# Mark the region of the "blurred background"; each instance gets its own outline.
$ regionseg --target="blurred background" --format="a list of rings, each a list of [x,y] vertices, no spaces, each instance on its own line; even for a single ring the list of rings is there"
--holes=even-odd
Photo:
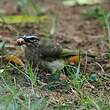
[[[109,34],[107,30],[105,29],[109,28],[108,18],[109,14],[109,4],[110,4],[108,0],[104,1],[105,0],[88,0],[90,1],[84,0],[53,0],[55,1],[49,0],[1,0],[0,3],[0,33],[2,37],[12,36],[10,37],[21,35],[19,34],[33,33],[37,33],[40,35],[53,38],[58,42],[62,43],[67,42],[63,45],[74,49],[82,47],[85,49],[91,50],[91,45],[93,45],[88,42],[90,42],[94,44],[95,40],[102,38],[106,35],[104,34]],[[88,43],[88,46],[85,46],[85,43]]]
[[[0,0],[0,110],[110,110],[110,0]],[[23,46],[19,47],[16,44],[16,40],[22,35],[27,35],[25,34],[38,35],[38,37],[42,37],[50,39],[56,43],[60,43],[63,47],[71,50],[78,53],[76,56],[70,56],[69,60],[65,58],[64,70],[52,72],[45,71],[34,69],[33,70],[32,65],[27,66],[25,63],[25,54]],[[88,57],[87,52],[91,55],[96,56],[94,58]],[[66,61],[70,61],[73,65],[66,65]],[[80,52],[84,53],[80,60]],[[30,58],[32,55],[30,53]]]

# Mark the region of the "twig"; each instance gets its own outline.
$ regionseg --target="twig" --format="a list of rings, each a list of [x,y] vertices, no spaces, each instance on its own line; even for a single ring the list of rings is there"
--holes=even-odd
[[[95,62],[100,68],[103,73],[105,73],[105,72],[102,66],[97,62]]]

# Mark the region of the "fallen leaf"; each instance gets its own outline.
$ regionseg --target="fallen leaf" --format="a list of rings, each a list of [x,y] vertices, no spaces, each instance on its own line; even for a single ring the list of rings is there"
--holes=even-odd
[[[99,0],[64,0],[63,3],[65,5],[69,6],[82,5],[88,5],[99,4],[103,1]]]
[[[22,65],[23,67],[24,64],[21,59],[14,55],[5,55],[7,56],[3,56],[3,59],[8,62],[19,65]]]
[[[37,16],[24,16],[20,15],[14,16],[16,15],[12,16],[4,16],[0,19],[0,23],[4,23],[5,22],[7,24],[12,24],[25,23],[38,23],[36,22],[48,20],[48,17],[46,16],[39,16],[41,17]]]
[[[73,64],[73,65],[79,62],[80,60],[80,56],[78,55],[76,56],[72,56],[67,59],[67,61],[69,64]]]

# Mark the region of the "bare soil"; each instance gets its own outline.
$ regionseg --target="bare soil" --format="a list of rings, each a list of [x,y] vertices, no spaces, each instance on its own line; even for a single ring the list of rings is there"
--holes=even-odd
[[[56,25],[57,25],[56,28],[55,33],[53,37],[56,41],[60,43],[65,47],[73,49],[75,51],[81,50],[82,51],[86,53],[88,52],[91,54],[95,55],[99,59],[102,64],[100,65],[91,59],[90,58],[90,62],[87,64],[86,65],[87,72],[93,73],[91,72],[99,73],[97,72],[102,71],[103,66],[104,67],[104,71],[110,71],[109,69],[110,65],[109,61],[104,60],[106,63],[104,61],[104,65],[103,62],[100,60],[103,60],[103,57],[108,50],[109,52],[109,45],[106,40],[107,40],[106,34],[107,34],[105,30],[100,26],[100,22],[96,19],[88,20],[90,19],[85,19],[82,17],[82,13],[89,9],[89,8],[93,6],[77,6],[69,7],[65,6],[58,0],[36,0],[34,1],[40,4],[40,5],[46,9],[45,15],[46,14],[50,14],[54,15],[57,20]],[[6,25],[1,25],[0,28],[0,39],[6,40],[7,42],[7,44],[6,44],[8,51],[7,49],[8,54],[12,53],[16,54],[16,53],[23,57],[24,53],[20,52],[18,46],[17,48],[14,44],[16,39],[17,38],[15,33],[13,33],[13,29],[11,30],[8,29]],[[53,98],[52,101],[56,101],[56,103],[63,103],[66,99],[70,101],[70,103],[73,102],[75,103],[75,98],[77,95],[70,93],[68,94],[64,93],[63,94],[61,90],[53,91],[41,90],[41,88],[38,90],[36,90],[40,95],[44,96],[48,95]],[[15,2],[14,0],[0,0],[0,11],[7,15],[19,14],[18,13],[16,9]],[[17,26],[13,25],[12,27],[13,27],[22,34],[24,33],[31,32],[35,32],[39,31],[39,27],[35,26],[36,25],[21,26]],[[102,4],[100,4],[101,7],[106,10],[109,10],[110,4],[109,2],[103,0]],[[17,80],[18,78],[19,82],[25,83],[25,81],[22,82],[22,79],[19,80],[20,76],[19,78],[17,74]],[[110,85],[110,83],[108,80],[106,85],[108,89],[108,85]],[[82,67],[84,67],[85,63],[85,57],[84,59],[84,63]],[[23,86],[27,84],[22,84]],[[27,90],[30,89],[26,87]],[[45,27],[42,28],[46,28],[46,25]],[[15,71],[14,75],[16,73]]]

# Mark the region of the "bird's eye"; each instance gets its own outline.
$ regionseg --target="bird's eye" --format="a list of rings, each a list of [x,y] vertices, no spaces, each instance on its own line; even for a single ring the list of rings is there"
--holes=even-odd
[[[40,39],[36,36],[25,36],[22,38],[26,41],[25,42],[35,43],[33,42],[38,42],[39,40]]]

